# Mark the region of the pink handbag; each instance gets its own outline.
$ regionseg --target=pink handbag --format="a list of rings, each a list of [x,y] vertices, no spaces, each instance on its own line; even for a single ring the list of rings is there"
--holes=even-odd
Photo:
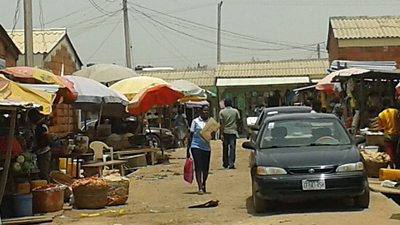
[[[184,179],[187,183],[191,184],[193,181],[193,160],[191,158],[187,158],[185,163],[184,166]]]

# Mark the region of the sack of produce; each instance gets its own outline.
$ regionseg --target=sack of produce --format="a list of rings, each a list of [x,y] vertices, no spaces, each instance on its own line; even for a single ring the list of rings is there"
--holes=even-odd
[[[361,151],[361,154],[365,161],[365,165],[368,177],[379,177],[379,172],[380,168],[387,168],[388,165],[390,160],[390,156],[387,154],[383,152],[375,152]]]
[[[104,208],[107,203],[107,195],[108,187],[107,182],[102,179],[98,178],[86,178],[82,179],[77,179],[71,186],[73,192],[74,200],[74,206],[79,209],[95,209]]]
[[[129,179],[122,177],[118,174],[112,174],[103,178],[107,183],[108,184],[107,205],[109,206],[120,205],[125,204],[128,198],[129,194]]]

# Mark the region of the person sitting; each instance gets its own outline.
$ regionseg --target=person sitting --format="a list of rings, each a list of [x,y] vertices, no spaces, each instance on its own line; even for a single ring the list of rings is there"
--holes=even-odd
[[[283,127],[274,127],[276,128],[272,128],[271,133],[271,146],[283,146],[285,142],[285,138],[287,135],[287,128]]]

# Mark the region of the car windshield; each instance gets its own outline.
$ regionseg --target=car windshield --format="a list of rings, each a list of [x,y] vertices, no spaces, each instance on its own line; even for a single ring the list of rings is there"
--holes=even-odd
[[[264,126],[263,131],[261,136],[260,149],[267,148],[293,147],[308,146],[337,145],[346,145],[351,144],[351,140],[343,127],[338,120],[327,118],[323,119],[319,118],[311,118],[307,119],[285,120],[274,121],[270,122]]]

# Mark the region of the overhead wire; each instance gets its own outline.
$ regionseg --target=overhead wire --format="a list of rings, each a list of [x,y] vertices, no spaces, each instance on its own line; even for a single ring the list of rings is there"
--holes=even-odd
[[[91,60],[103,46],[108,39],[109,39],[116,29],[121,22],[121,20],[119,24],[118,22],[113,28],[111,31],[106,37],[100,44],[96,49],[86,60],[87,61]]]
[[[110,15],[114,12],[110,12],[106,10],[99,5],[93,0],[89,0],[90,4],[98,11],[104,15]]]
[[[133,9],[133,10],[143,15],[147,18],[162,26],[175,32],[190,38],[200,41],[213,44],[213,45],[217,45],[215,41],[211,41],[207,39],[193,35],[188,33],[172,27],[152,17],[141,11],[134,8]],[[280,51],[284,50],[297,49],[295,48],[257,48],[241,46],[234,45],[228,44],[221,44],[222,47],[239,49],[243,50],[258,51]],[[314,52],[317,50],[305,49],[303,49]]]
[[[261,40],[260,38],[234,32],[223,29],[221,29],[221,32],[224,33],[240,37],[241,38],[256,42],[270,44],[277,45],[294,48],[302,49],[310,51],[310,50],[309,48],[305,48],[308,46],[314,45],[318,44],[296,45],[284,43],[283,43],[276,41],[269,41]],[[173,18],[180,21],[192,24],[193,25],[198,26],[209,29],[210,29],[214,31],[217,29],[215,27],[209,26],[189,20],[164,13],[150,8],[142,6],[136,3],[131,3],[131,4],[143,9],[168,17]],[[311,50],[311,51],[315,51],[316,50]]]
[[[175,50],[177,54],[181,57],[187,62],[190,64],[194,63],[189,58],[182,54],[176,46],[162,33],[154,23],[150,23],[159,31],[159,33],[169,44]],[[155,38],[151,32],[147,30],[145,26],[144,26],[139,22],[138,24],[142,27],[144,31],[150,35],[150,37],[162,47],[172,54],[174,55],[176,55],[172,52],[165,46],[156,38]],[[134,17],[132,16],[131,16],[132,18]]]
[[[13,36],[13,34],[15,30],[16,24],[18,23],[20,10],[20,6],[21,0],[17,0],[16,5],[15,11],[14,13],[13,24],[11,32],[11,35],[9,36]]]
[[[39,21],[41,33],[42,39],[42,43],[44,47],[44,50],[45,48],[47,52],[47,44],[45,39],[44,26],[44,18],[43,11],[42,0],[40,0],[38,1],[39,5]]]

